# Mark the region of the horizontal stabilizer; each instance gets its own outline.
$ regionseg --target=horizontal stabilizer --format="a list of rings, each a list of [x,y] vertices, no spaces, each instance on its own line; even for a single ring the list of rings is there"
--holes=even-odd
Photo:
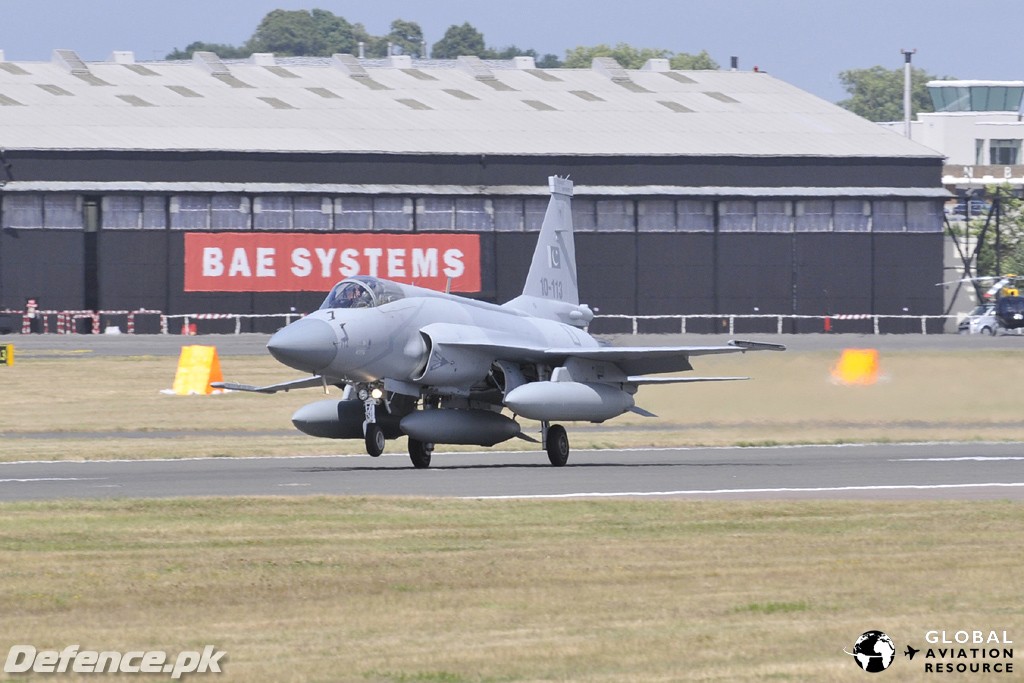
[[[764,350],[771,351],[785,351],[787,346],[780,344],[743,340],[729,340],[729,345],[737,347],[743,350],[756,351],[760,351]]]
[[[233,382],[218,382],[210,384],[215,388],[219,388],[232,391],[240,391],[270,394],[276,393],[279,391],[288,391],[292,389],[298,389],[324,386],[328,383],[323,376],[316,376],[265,386],[259,386],[235,383]]]

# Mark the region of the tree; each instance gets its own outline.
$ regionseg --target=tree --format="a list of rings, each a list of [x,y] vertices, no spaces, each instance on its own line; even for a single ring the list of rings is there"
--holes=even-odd
[[[191,59],[194,52],[206,51],[216,53],[219,57],[231,59],[248,57],[252,52],[243,47],[238,47],[225,44],[209,43],[199,41],[188,44],[184,49],[176,49],[164,57],[169,60],[186,60]]]
[[[590,68],[595,57],[612,57],[625,69],[639,69],[651,58],[668,58],[672,54],[669,50],[650,48],[637,48],[625,43],[619,43],[613,47],[603,44],[592,46],[580,46],[567,51],[564,66],[568,68]]]
[[[423,56],[423,32],[418,23],[397,19],[391,23],[391,30],[387,37],[387,41],[393,44],[396,49],[395,53],[417,57]]]
[[[702,50],[699,54],[695,55],[684,53],[678,53],[671,57],[670,62],[671,68],[677,70],[717,70],[720,68],[719,64],[712,59],[706,50]]]
[[[856,69],[844,71],[839,74],[840,81],[851,97],[837,103],[848,110],[872,121],[898,121],[903,119],[904,72],[902,68],[890,70],[879,65],[866,69]],[[911,68],[911,107],[914,112],[933,112],[934,108],[926,87],[926,82],[937,79],[920,68]]]
[[[997,255],[996,222],[995,214],[990,219],[987,214],[970,219],[967,228],[967,233],[975,237],[980,237],[987,221],[988,226],[978,253],[976,271],[978,275],[1003,275],[1008,273],[1019,274],[1024,273],[1024,200],[1014,196],[1012,188],[1006,185],[1000,187],[988,187],[986,195],[992,198],[998,197],[1000,214],[999,221],[998,250]]]
[[[468,56],[473,55],[486,58],[487,54],[483,34],[467,22],[459,26],[453,25],[448,28],[442,39],[434,44],[430,55],[436,59],[453,59],[464,55]]]
[[[281,55],[326,56],[339,52],[354,52],[358,43],[355,27],[345,19],[325,10],[315,9],[310,11],[302,10],[289,11],[276,9],[265,16],[246,45],[253,52],[270,52]]]

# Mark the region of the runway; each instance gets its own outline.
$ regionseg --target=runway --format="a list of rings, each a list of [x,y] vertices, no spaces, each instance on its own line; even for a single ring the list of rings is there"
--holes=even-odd
[[[566,468],[551,468],[542,452],[435,453],[431,469],[413,470],[406,455],[302,457],[65,462],[25,462],[0,464],[0,501],[100,498],[156,498],[182,496],[348,495],[421,496],[474,499],[607,498],[750,500],[779,499],[868,499],[872,500],[935,499],[989,499],[1024,500],[1024,446],[1011,443],[908,444],[604,450],[574,451]]]

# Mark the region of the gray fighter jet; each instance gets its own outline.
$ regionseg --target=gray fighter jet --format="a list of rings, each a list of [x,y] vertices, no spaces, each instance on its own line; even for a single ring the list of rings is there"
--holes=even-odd
[[[646,377],[650,374],[692,370],[690,356],[761,350],[784,350],[782,345],[735,341],[720,346],[614,347],[602,344],[584,330],[595,314],[579,302],[571,210],[572,182],[554,176],[549,181],[551,195],[522,295],[500,306],[369,276],[349,277],[335,286],[317,311],[279,330],[266,344],[276,360],[312,376],[267,387],[222,383],[223,388],[270,393],[305,387],[336,385],[344,388],[341,400],[326,399],[303,406],[291,418],[297,429],[312,436],[364,440],[368,455],[380,456],[388,439],[408,436],[408,452],[416,469],[429,467],[434,444],[469,444],[489,447],[516,437],[537,442],[522,431],[516,417],[539,421],[541,441],[553,466],[564,466],[569,456],[569,439],[559,421],[602,422],[629,411],[654,416],[634,404],[634,395],[642,384],[745,379],[737,377]]]

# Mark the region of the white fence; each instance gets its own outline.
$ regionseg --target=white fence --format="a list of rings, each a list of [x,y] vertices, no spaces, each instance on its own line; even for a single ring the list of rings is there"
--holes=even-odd
[[[956,322],[963,315],[889,315],[855,314],[825,316],[764,314],[616,315],[596,315],[591,327],[595,332],[640,334],[649,332],[664,333],[773,333],[852,332],[866,334],[942,334],[948,321]],[[138,316],[159,316],[159,330],[160,334],[242,333],[244,321],[274,321],[270,326],[261,325],[262,331],[272,331],[302,317],[302,313],[251,314],[217,313],[168,314],[145,309],[133,311],[40,311],[32,318],[25,316],[22,331],[65,334],[80,332],[77,320],[89,318],[88,332],[101,333],[107,325],[118,327],[123,320],[130,335],[135,333],[135,321]],[[204,329],[203,321],[228,321],[228,325],[214,325]],[[22,311],[0,311],[4,313],[22,315]],[[38,320],[39,327],[32,329],[31,320]]]

